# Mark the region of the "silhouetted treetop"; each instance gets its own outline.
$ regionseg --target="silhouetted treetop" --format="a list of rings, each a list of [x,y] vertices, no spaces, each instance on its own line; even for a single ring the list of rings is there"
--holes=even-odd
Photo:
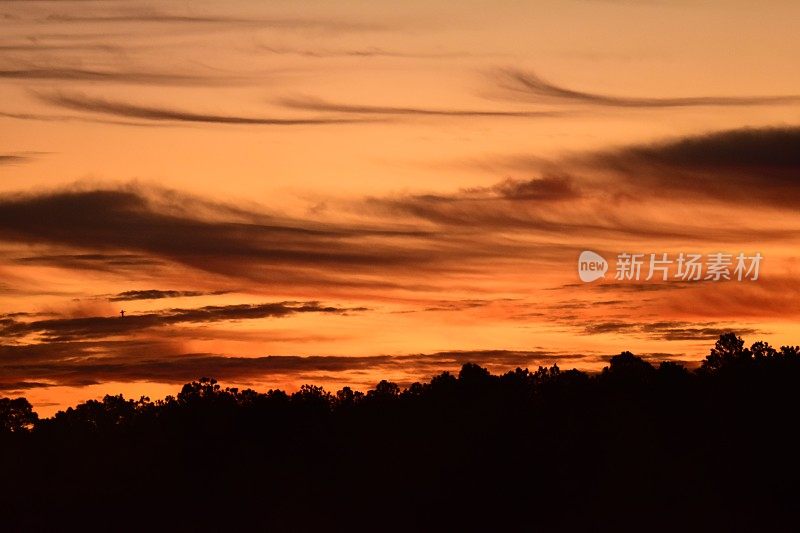
[[[789,364],[797,364],[800,347],[794,346],[782,346],[780,351],[776,350],[767,343],[762,341],[754,342],[750,348],[746,348],[742,339],[733,333],[726,333],[721,336],[701,365],[702,372],[715,373],[722,371],[731,371],[751,369],[756,366],[766,363]]]
[[[0,398],[0,433],[12,433],[30,430],[38,420],[38,415],[33,410],[31,404],[24,398],[9,399],[11,398]]]
[[[672,360],[654,364],[627,351],[613,356],[599,373],[557,367],[519,368],[497,375],[474,363],[465,363],[457,374],[443,371],[427,381],[403,385],[383,379],[364,394],[347,386],[334,393],[310,384],[294,392],[225,388],[208,376],[184,385],[177,395],[154,401],[110,395],[84,402],[40,421],[25,398],[0,400],[0,518],[3,530],[154,529],[230,530],[236,527],[268,531],[352,529],[354,523],[401,531],[494,531],[535,529],[545,531],[791,531],[798,518],[795,480],[800,478],[800,439],[792,423],[800,408],[798,347],[773,348],[761,341],[747,348],[736,334],[723,335],[696,371]]]

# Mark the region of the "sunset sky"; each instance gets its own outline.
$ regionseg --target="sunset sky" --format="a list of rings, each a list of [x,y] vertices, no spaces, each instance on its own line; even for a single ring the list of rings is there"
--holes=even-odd
[[[252,2],[25,1],[0,2],[0,396],[26,396],[42,415],[109,393],[158,398],[178,391],[181,384],[210,374],[228,386],[295,389],[304,383],[365,389],[384,377],[404,385],[471,360],[496,371],[558,363],[562,368],[600,369],[610,356],[626,349],[651,359],[701,360],[720,333],[732,329],[747,340],[794,345],[800,340],[800,50],[798,1],[562,1]],[[615,280],[618,254],[717,254],[763,255],[758,280],[722,280],[643,280]],[[578,278],[578,255],[593,250],[610,261],[606,278],[586,284]]]

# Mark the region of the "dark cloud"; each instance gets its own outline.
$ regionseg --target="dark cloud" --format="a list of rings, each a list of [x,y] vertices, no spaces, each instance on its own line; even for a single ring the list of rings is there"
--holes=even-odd
[[[784,170],[795,175],[800,167],[800,153],[797,149],[800,144],[800,127],[773,127],[769,128],[748,128],[715,132],[645,145],[637,145],[617,150],[598,153],[587,156],[589,162],[625,169],[629,165],[649,165],[655,168],[661,166],[684,169],[743,173],[773,170]]]
[[[368,286],[374,283],[384,286],[388,281],[374,275],[390,272],[405,276],[412,266],[414,274],[439,271],[446,265],[456,265],[469,256],[478,257],[493,251],[479,248],[472,238],[472,248],[462,247],[453,237],[441,238],[434,233],[416,229],[404,230],[398,223],[381,227],[317,223],[262,214],[172,191],[131,186],[127,188],[107,190],[66,190],[24,195],[5,194],[0,200],[0,242],[86,250],[82,253],[43,255],[22,259],[31,263],[84,268],[112,267],[115,262],[166,261],[225,276],[277,283]],[[458,256],[453,250],[462,250]]]
[[[12,343],[6,340],[6,344],[0,344],[0,374],[4,380],[13,381],[30,380],[30,374],[25,374],[24,369],[45,364],[53,370],[60,365],[83,360],[102,359],[125,361],[134,361],[156,357],[171,358],[184,352],[181,343],[169,338],[132,338],[114,339],[71,341],[64,342],[54,341],[31,343]],[[18,377],[25,375],[29,377]]]
[[[594,322],[585,326],[584,332],[589,335],[613,333],[614,334],[639,335],[655,339],[673,341],[689,341],[714,340],[733,329],[739,335],[746,335],[763,334],[760,330],[744,327],[733,328],[729,325],[724,327],[721,323],[710,322],[701,324],[692,322],[674,321],[661,321],[648,323],[619,321],[606,321],[604,322]]]
[[[776,127],[774,128],[744,129],[716,132],[646,145],[640,145],[586,155],[581,163],[589,167],[608,170],[623,179],[622,186],[658,191],[661,196],[689,196],[751,205],[755,203],[795,208],[800,195],[800,127]]]
[[[611,282],[602,282],[589,284],[585,283],[570,283],[544,289],[556,291],[566,289],[580,288],[590,292],[598,291],[601,292],[618,292],[623,293],[630,292],[634,293],[645,292],[654,292],[678,290],[693,287],[707,282],[703,280],[688,282],[673,280],[666,282],[657,282],[654,280],[649,282],[627,282],[623,283]]]
[[[75,111],[97,113],[130,119],[134,119],[157,122],[180,123],[202,123],[213,124],[291,126],[337,124],[355,123],[369,121],[374,122],[375,119],[342,118],[328,117],[292,118],[251,117],[247,116],[211,114],[148,106],[143,106],[124,102],[112,101],[79,94],[60,94],[37,94],[41,100],[55,106]]]
[[[410,195],[386,198],[371,198],[366,202],[374,208],[398,216],[406,215],[444,225],[467,227],[495,228],[502,227],[507,229],[522,228],[533,230],[559,231],[568,225],[548,220],[543,214],[554,204],[579,197],[580,193],[569,177],[546,177],[525,180],[507,179],[491,187],[465,189],[456,193],[447,195]]]
[[[541,257],[549,251],[554,252],[562,259],[567,251],[567,237],[579,237],[583,239],[654,239],[692,241],[707,241],[710,236],[708,222],[700,218],[689,221],[683,219],[655,220],[644,214],[623,214],[624,204],[640,204],[647,200],[647,196],[638,194],[641,181],[635,187],[621,187],[621,179],[614,183],[587,183],[582,180],[565,177],[548,177],[545,173],[544,177],[527,180],[508,179],[492,187],[462,190],[458,193],[447,195],[402,195],[393,197],[371,198],[365,201],[366,208],[383,216],[423,221],[445,227],[452,231],[481,230],[487,233],[512,232],[525,234],[530,237],[561,236],[563,244],[539,245],[537,251]],[[745,231],[741,226],[714,229],[713,239],[717,242],[742,242],[743,236],[764,240],[786,239],[794,235],[796,230],[777,227]],[[675,197],[666,190],[662,198]],[[696,199],[683,197],[684,201]]]
[[[6,313],[0,314],[0,322],[7,319],[12,318],[32,316],[41,316],[37,313],[23,312],[12,312],[10,313]]]
[[[207,27],[211,26],[237,29],[312,30],[334,32],[349,32],[382,31],[390,28],[380,24],[343,20],[288,17],[261,18],[253,17],[238,17],[208,14],[185,14],[143,9],[129,10],[112,13],[64,13],[52,14],[43,19],[47,22],[72,23],[84,24],[89,23],[114,23],[134,25],[151,24],[162,24]]]
[[[0,165],[10,165],[30,162],[34,158],[30,155],[16,154],[0,154]]]
[[[579,198],[581,194],[577,187],[574,178],[568,175],[546,176],[539,178],[524,180],[513,179],[509,178],[488,188],[476,188],[468,189],[465,191],[472,194],[493,193],[502,198],[512,200],[535,201],[554,201],[573,200]]]
[[[0,391],[6,391],[11,392],[18,391],[22,391],[39,388],[45,388],[53,385],[41,382],[24,381],[9,382],[0,381]]]
[[[410,107],[394,106],[382,106],[334,103],[314,98],[304,97],[283,98],[278,102],[285,107],[298,110],[332,113],[383,116],[438,116],[461,117],[511,117],[528,118],[557,116],[559,113],[540,111],[475,110],[469,109],[445,109]]]
[[[109,301],[122,301],[145,300],[186,297],[194,297],[206,295],[215,295],[224,294],[225,291],[208,292],[198,291],[159,290],[153,289],[148,290],[135,290],[125,291],[109,298]]]
[[[500,299],[496,300],[478,299],[465,299],[467,300],[443,301],[435,302],[435,305],[424,308],[424,311],[447,312],[455,311],[459,312],[467,310],[489,306],[496,302],[513,301],[510,299]]]
[[[610,333],[627,333],[638,328],[638,325],[626,322],[618,321],[608,321],[606,322],[597,322],[591,323],[585,326],[584,331],[585,333],[590,335]]]
[[[225,306],[208,306],[191,309],[172,309],[151,313],[127,315],[123,317],[98,317],[60,318],[30,321],[19,321],[12,319],[0,319],[0,337],[15,338],[36,335],[50,342],[64,342],[140,333],[148,329],[187,323],[205,323],[234,320],[248,320],[266,318],[277,318],[304,313],[344,314],[350,311],[363,311],[363,307],[351,309],[320,305],[316,302],[281,302],[277,303],[227,305]]]
[[[143,269],[163,263],[176,263],[207,272],[246,280],[298,286],[414,288],[408,278],[423,279],[426,274],[473,272],[483,262],[530,260],[563,263],[574,258],[576,238],[588,247],[593,239],[666,240],[686,242],[745,243],[791,239],[798,233],[788,220],[782,225],[749,225],[746,218],[726,226],[700,210],[695,217],[653,217],[652,205],[678,201],[681,205],[719,203],[721,208],[761,205],[793,209],[800,198],[800,157],[794,149],[800,139],[799,128],[774,128],[721,132],[582,155],[553,163],[561,168],[540,171],[539,176],[527,179],[507,178],[491,186],[466,189],[449,194],[414,194],[367,198],[342,206],[375,223],[325,223],[282,217],[160,189],[133,186],[102,190],[69,189],[23,195],[7,194],[0,198],[0,243],[38,245],[40,253],[15,260],[29,264],[113,270],[141,265]],[[621,290],[662,290],[659,284],[633,284]],[[591,248],[604,253],[607,246]]]
[[[44,42],[36,37],[32,37],[24,41],[10,42],[0,43],[0,51],[12,52],[35,53],[46,51],[48,52],[59,51],[90,51],[113,52],[122,52],[122,48],[108,44],[98,43],[90,43],[72,42],[60,43]]]
[[[211,77],[186,74],[138,71],[102,70],[84,68],[53,66],[28,66],[20,68],[0,68],[0,80],[5,79],[60,81],[108,82],[153,85],[227,85],[241,82],[240,78],[229,76],[221,77],[217,76]]]
[[[761,206],[794,209],[800,199],[800,153],[800,126],[781,126],[717,131],[648,143],[644,143],[567,156],[556,160],[546,161],[526,155],[504,157],[477,164],[480,170],[563,176],[572,176],[565,182],[576,196],[601,200],[606,207],[618,207],[624,203],[631,205],[652,201],[654,197],[664,201],[697,202],[737,205],[741,207]],[[794,229],[781,232],[776,226],[771,238],[789,238]],[[701,228],[708,234],[714,224],[705,224]]]
[[[498,72],[500,86],[517,97],[532,101],[550,101],[587,104],[610,107],[645,108],[668,108],[698,106],[745,106],[795,103],[800,102],[800,95],[733,96],[698,96],[673,98],[655,97],[626,97],[575,90],[549,82],[532,72],[515,69],[503,69]]]
[[[156,127],[161,124],[154,122],[147,122],[109,119],[84,115],[59,115],[35,113],[25,113],[0,111],[0,118],[5,118],[19,120],[29,120],[49,122],[82,122],[112,125],[118,125],[140,127]]]
[[[642,326],[642,332],[654,338],[673,341],[680,340],[716,340],[722,335],[729,332],[734,328],[736,335],[752,335],[765,333],[757,329],[740,327],[733,328],[716,323],[710,323],[706,325],[697,325],[696,323],[676,322],[657,322]]]
[[[472,56],[472,54],[463,52],[439,52],[421,53],[407,52],[392,50],[376,47],[372,47],[345,49],[312,49],[261,45],[257,48],[261,51],[279,55],[295,55],[314,58],[327,58],[350,57],[359,58],[382,57],[398,58],[421,59],[447,59]]]
[[[212,376],[224,380],[243,380],[266,379],[272,376],[290,375],[294,376],[316,372],[335,373],[380,373],[384,375],[395,373],[423,379],[443,370],[455,371],[466,362],[475,362],[496,371],[505,371],[520,367],[548,366],[558,362],[572,364],[580,361],[597,362],[604,360],[603,356],[535,351],[484,350],[439,352],[430,354],[357,356],[289,356],[233,357],[211,354],[189,354],[176,352],[177,347],[166,344],[150,344],[140,341],[109,341],[105,342],[58,342],[27,346],[0,346],[0,374],[26,377],[15,379],[15,383],[33,382],[57,385],[80,386],[105,382],[150,381],[168,383],[184,383],[202,376]]]
[[[121,270],[156,266],[163,263],[159,260],[139,254],[125,254],[85,253],[83,254],[56,254],[20,257],[14,260],[18,264],[47,266],[80,270],[91,270],[111,272]]]

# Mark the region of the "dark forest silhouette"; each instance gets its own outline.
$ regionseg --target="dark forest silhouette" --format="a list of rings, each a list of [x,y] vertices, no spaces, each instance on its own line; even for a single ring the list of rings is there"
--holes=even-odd
[[[748,349],[735,334],[725,334],[696,371],[670,361],[656,366],[626,351],[612,358],[603,372],[593,374],[550,367],[493,375],[476,364],[464,364],[457,376],[446,372],[404,389],[384,380],[365,394],[346,387],[334,394],[308,384],[293,394],[224,388],[208,377],[185,385],[177,396],[155,401],[106,395],[39,421],[26,399],[0,399],[0,469],[3,487],[0,529],[231,529],[245,526],[257,530],[403,530],[758,531],[797,531],[800,438],[796,429],[800,389],[800,349],[757,342]]]

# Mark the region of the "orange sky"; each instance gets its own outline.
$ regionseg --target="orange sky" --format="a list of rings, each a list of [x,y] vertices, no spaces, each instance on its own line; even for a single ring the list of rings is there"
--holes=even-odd
[[[506,2],[114,2],[65,0],[0,3],[0,395],[26,395],[42,414],[106,393],[163,397],[191,379],[211,373],[227,385],[293,388],[306,383],[365,388],[384,376],[404,384],[473,359],[495,371],[540,364],[599,369],[611,354],[628,349],[655,359],[701,360],[719,332],[734,328],[749,342],[762,338],[776,345],[797,343],[800,201],[800,82],[797,2],[634,2],[614,1]],[[627,282],[614,280],[614,260],[619,253],[720,253],[764,255],[758,281]],[[596,250],[612,263],[605,280],[582,284],[577,276],[577,259],[582,250]]]

